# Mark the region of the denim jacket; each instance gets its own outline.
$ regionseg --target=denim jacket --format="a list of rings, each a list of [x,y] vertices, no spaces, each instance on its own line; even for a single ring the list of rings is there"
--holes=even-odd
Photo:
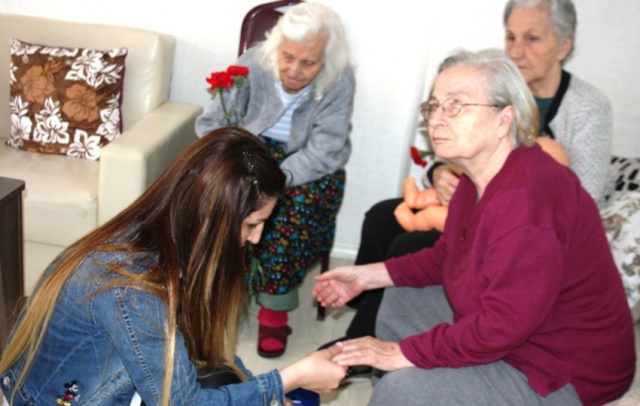
[[[97,290],[121,276],[107,269],[105,263],[120,263],[128,272],[143,273],[151,262],[132,262],[130,254],[102,252],[90,255],[67,282],[62,290],[36,359],[26,379],[14,398],[13,405],[129,405],[136,390],[148,406],[160,403],[164,373],[164,336],[165,310],[163,301],[157,296],[133,288],[113,287]],[[171,405],[207,405],[276,406],[284,403],[283,383],[277,370],[254,377],[237,358],[238,365],[249,377],[248,382],[211,389],[202,389],[196,381],[197,372],[188,355],[183,336],[177,332],[173,376],[171,387]],[[2,390],[6,398],[10,400],[12,391],[23,364],[20,359],[2,377]]]

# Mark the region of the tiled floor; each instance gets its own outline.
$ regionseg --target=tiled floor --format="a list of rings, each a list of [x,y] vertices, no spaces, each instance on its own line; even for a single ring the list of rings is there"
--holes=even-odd
[[[239,336],[238,353],[247,367],[254,373],[261,373],[285,366],[299,359],[324,343],[336,338],[344,336],[346,329],[354,314],[354,310],[346,307],[342,309],[327,309],[325,321],[316,321],[316,309],[313,297],[310,292],[313,285],[313,277],[320,272],[317,266],[306,278],[300,290],[300,306],[294,311],[289,314],[289,324],[292,328],[293,332],[289,339],[289,344],[286,352],[282,357],[274,359],[266,359],[257,355],[257,334],[258,324],[256,319],[258,308],[255,303],[251,306],[248,317],[242,319],[239,330]],[[363,376],[355,379],[334,392],[321,395],[321,406],[354,406],[367,405],[372,388],[371,382],[368,377]],[[331,258],[331,267],[351,263],[353,261]]]

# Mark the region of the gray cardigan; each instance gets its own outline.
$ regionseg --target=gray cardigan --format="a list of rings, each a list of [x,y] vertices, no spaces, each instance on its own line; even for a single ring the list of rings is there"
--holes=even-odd
[[[313,181],[344,167],[348,160],[351,150],[351,143],[349,137],[355,89],[355,79],[353,71],[349,66],[343,73],[338,82],[328,89],[321,100],[315,100],[313,89],[302,98],[292,117],[291,134],[286,150],[290,155],[282,162],[281,167],[292,187]],[[242,88],[239,97],[239,107],[242,118],[241,126],[253,134],[259,135],[275,124],[284,112],[284,108],[276,91],[275,84],[276,79],[271,72],[265,71],[259,64],[256,49],[252,48],[242,55],[235,65],[249,66],[249,75]],[[221,126],[222,109],[219,97],[216,96],[208,110],[196,119],[196,133],[200,137]]]
[[[610,165],[613,128],[611,105],[607,97],[598,89],[572,74],[569,85],[556,114],[550,122],[549,125],[554,134],[556,140],[563,146],[569,157],[571,169],[576,173],[582,185],[594,199],[601,209],[603,205]]]

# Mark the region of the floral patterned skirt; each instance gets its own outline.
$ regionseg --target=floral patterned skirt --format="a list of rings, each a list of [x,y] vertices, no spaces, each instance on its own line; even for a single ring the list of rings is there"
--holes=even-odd
[[[276,205],[272,214],[266,223],[259,244],[247,246],[247,263],[250,268],[248,275],[248,285],[250,293],[260,292],[273,295],[280,295],[288,293],[299,286],[307,272],[319,261],[320,257],[331,250],[335,233],[336,217],[343,198],[346,176],[344,168],[314,181],[287,189]],[[286,157],[283,143],[267,139],[267,143],[274,157],[280,162]]]

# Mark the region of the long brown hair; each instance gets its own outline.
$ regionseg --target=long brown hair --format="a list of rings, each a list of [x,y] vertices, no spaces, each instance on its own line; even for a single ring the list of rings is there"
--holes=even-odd
[[[60,290],[86,257],[96,251],[122,251],[148,258],[150,254],[157,257],[157,265],[139,276],[129,273],[112,263],[110,267],[124,277],[118,279],[118,284],[151,292],[164,300],[167,309],[165,361],[166,369],[163,393],[163,404],[168,405],[173,367],[176,324],[184,337],[189,355],[196,366],[212,366],[222,363],[233,367],[238,313],[248,303],[244,275],[244,253],[241,240],[241,224],[253,212],[263,207],[267,199],[276,197],[284,191],[286,177],[263,143],[245,130],[237,128],[221,128],[210,133],[191,145],[176,158],[142,196],[111,220],[72,245],[60,255],[56,268],[43,276],[36,291],[27,302],[22,317],[0,361],[0,374],[4,372],[23,356],[25,365],[16,385],[16,389],[21,385],[34,361],[52,315]]]

